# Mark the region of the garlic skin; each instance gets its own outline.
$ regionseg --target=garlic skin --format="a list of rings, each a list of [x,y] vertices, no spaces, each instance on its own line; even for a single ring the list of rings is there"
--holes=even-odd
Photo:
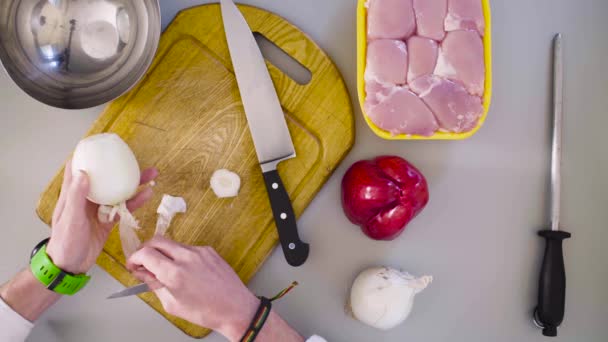
[[[141,241],[137,235],[136,231],[140,229],[138,221],[126,207],[126,202],[122,202],[121,204],[114,206],[101,205],[98,209],[97,216],[100,223],[105,224],[115,222],[116,216],[119,215],[119,234],[124,255],[126,259],[127,259],[138,250],[141,245]]]
[[[426,288],[432,281],[432,276],[415,277],[406,272],[387,267],[373,267],[365,270],[358,275],[351,288],[350,305],[354,317],[363,323],[381,330],[388,330],[393,328],[405,321],[411,312],[415,295]]]
[[[212,176],[210,181],[210,185],[212,189],[218,198],[223,198],[236,197],[240,189],[241,181],[240,177],[235,173],[225,169],[221,169],[214,172]]]
[[[142,229],[139,227],[139,223],[132,214],[126,207],[126,202],[123,202],[118,206],[117,213],[120,217],[119,224],[119,232],[122,248],[126,259],[130,258],[141,246],[141,241],[137,235],[136,231]]]
[[[74,176],[80,171],[84,171],[89,176],[90,190],[88,200],[101,205],[116,206],[134,196],[139,186],[140,169],[134,154],[130,148],[117,134],[106,133],[91,136],[79,142],[74,152],[71,171]]]
[[[157,221],[155,235],[164,235],[169,227],[174,216],[179,213],[185,213],[187,210],[187,206],[185,200],[181,197],[175,197],[165,194],[162,198],[161,202],[157,210],[158,217]]]
[[[105,224],[113,222],[117,213],[118,213],[119,206],[114,206],[100,205],[98,209],[97,217],[99,222]]]

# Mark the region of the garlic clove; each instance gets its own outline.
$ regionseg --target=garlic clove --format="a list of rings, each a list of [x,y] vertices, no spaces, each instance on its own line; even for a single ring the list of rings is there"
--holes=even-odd
[[[210,185],[217,197],[222,198],[237,197],[240,188],[241,182],[240,177],[235,173],[225,169],[221,169],[214,172],[212,176],[210,181]]]

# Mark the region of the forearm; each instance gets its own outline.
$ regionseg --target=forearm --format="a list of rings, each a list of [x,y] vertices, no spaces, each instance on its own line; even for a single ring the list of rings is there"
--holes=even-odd
[[[266,342],[280,341],[283,342],[303,342],[304,338],[292,328],[272,309],[262,329],[258,335],[255,341]],[[256,312],[260,302],[256,297],[252,302],[243,303],[243,315],[226,327],[220,328],[219,332],[232,342],[238,342],[242,338],[249,326]]]
[[[46,289],[42,283],[37,279],[28,268],[20,272],[11,280],[0,288],[0,295],[6,304],[23,317],[31,322],[36,321],[46,310],[60,299],[61,295]]]
[[[278,341],[293,342],[303,342],[304,338],[292,328],[288,324],[285,320],[284,320],[276,313],[272,311],[268,318],[267,322],[260,332],[258,336],[257,341],[266,342]]]
[[[258,335],[255,341],[266,342],[280,341],[283,342],[304,342],[304,338],[292,328],[277,314],[273,310],[267,320],[264,326]],[[234,327],[221,333],[232,342],[238,342],[244,335],[248,326],[244,326]]]

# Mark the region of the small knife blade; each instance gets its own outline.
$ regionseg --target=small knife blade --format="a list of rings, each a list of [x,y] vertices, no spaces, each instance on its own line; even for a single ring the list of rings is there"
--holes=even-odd
[[[264,59],[251,30],[244,17],[232,0],[221,0],[221,10],[227,42],[242,101],[255,148],[262,171],[281,245],[287,262],[293,266],[300,266],[307,260],[309,252],[309,245],[301,241],[299,237],[295,214],[289,196],[277,171],[278,162],[296,157],[295,149],[287,126],[282,108]]]
[[[147,292],[151,291],[150,287],[145,283],[143,283],[138,285],[124,289],[109,296],[107,299],[112,299],[126,297],[136,295]]]

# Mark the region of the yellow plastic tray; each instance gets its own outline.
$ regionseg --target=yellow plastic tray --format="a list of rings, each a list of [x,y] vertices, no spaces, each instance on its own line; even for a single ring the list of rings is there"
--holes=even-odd
[[[482,4],[485,21],[485,31],[483,39],[485,67],[486,67],[485,87],[483,99],[484,112],[477,126],[472,131],[461,133],[437,132],[433,135],[428,137],[424,136],[403,134],[395,135],[376,126],[365,113],[364,102],[366,97],[364,75],[366,65],[367,33],[367,9],[365,5],[366,0],[358,0],[357,15],[357,69],[358,95],[360,104],[364,118],[371,129],[375,134],[384,139],[391,140],[459,140],[469,138],[478,131],[485,121],[490,106],[492,91],[492,55],[491,32],[491,13],[489,0],[481,0]]]

